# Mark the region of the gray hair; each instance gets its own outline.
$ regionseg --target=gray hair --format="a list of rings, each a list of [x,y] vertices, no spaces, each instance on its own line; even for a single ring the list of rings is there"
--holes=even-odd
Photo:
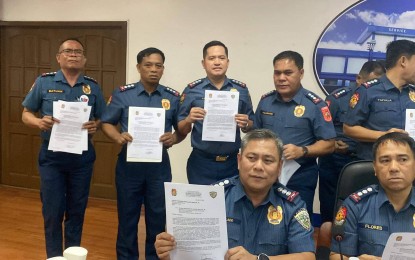
[[[274,141],[278,152],[279,158],[280,159],[282,158],[283,146],[282,140],[278,137],[275,133],[268,129],[254,129],[256,130],[249,131],[243,138],[241,144],[241,152],[242,154],[244,150],[250,141],[257,140],[270,140]]]

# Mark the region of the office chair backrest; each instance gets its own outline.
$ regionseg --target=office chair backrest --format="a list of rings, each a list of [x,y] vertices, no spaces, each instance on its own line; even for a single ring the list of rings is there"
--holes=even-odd
[[[374,184],[378,184],[378,180],[374,174],[373,162],[369,160],[362,160],[360,161],[356,161],[346,164],[343,168],[339,176],[337,189],[336,194],[336,202],[334,212],[334,216],[336,216],[337,211],[347,197],[354,192],[367,186]]]

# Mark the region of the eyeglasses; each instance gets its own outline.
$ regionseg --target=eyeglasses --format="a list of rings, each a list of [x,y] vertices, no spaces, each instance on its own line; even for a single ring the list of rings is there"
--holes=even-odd
[[[70,56],[68,55],[74,54],[76,56],[83,56],[84,52],[84,50],[78,49],[63,49],[63,50],[59,52],[59,54],[63,53],[66,56]]]

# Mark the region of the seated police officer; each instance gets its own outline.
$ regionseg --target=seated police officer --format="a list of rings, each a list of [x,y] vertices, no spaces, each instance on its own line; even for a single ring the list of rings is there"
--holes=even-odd
[[[337,213],[334,224],[333,235],[337,236],[336,232],[343,237],[341,242],[332,241],[330,259],[340,259],[340,253],[346,256],[358,256],[360,260],[369,259],[380,259],[390,234],[397,232],[415,232],[415,191],[413,184],[415,177],[415,141],[406,134],[394,132],[382,136],[374,143],[373,152],[375,174],[379,181],[379,185],[371,185],[349,196]]]
[[[225,193],[229,250],[223,259],[288,259],[294,257],[301,259],[315,259],[314,253],[313,230],[305,204],[300,198],[298,192],[292,191],[277,182],[282,167],[282,142],[271,130],[257,129],[246,134],[241,143],[241,153],[237,155],[239,174],[220,183],[225,186]],[[173,236],[164,232],[156,236],[155,245],[158,257],[162,259],[169,259],[169,252],[175,248],[176,243]]]

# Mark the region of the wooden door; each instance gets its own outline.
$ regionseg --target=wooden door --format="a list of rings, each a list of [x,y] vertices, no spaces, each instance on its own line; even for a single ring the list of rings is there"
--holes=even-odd
[[[0,83],[1,103],[1,178],[2,183],[7,185],[38,189],[40,184],[37,163],[38,154],[40,143],[39,130],[27,127],[21,122],[22,102],[37,76],[45,72],[57,71],[59,67],[55,58],[61,41],[70,37],[75,37],[82,41],[85,45],[87,61],[85,74],[92,77],[98,81],[102,88],[105,98],[108,99],[114,87],[125,84],[126,54],[126,22],[89,22],[35,23],[1,22],[1,79]],[[93,138],[97,154],[91,186],[91,196],[106,198],[115,198],[115,190],[114,171],[119,147],[114,144],[99,131]]]

